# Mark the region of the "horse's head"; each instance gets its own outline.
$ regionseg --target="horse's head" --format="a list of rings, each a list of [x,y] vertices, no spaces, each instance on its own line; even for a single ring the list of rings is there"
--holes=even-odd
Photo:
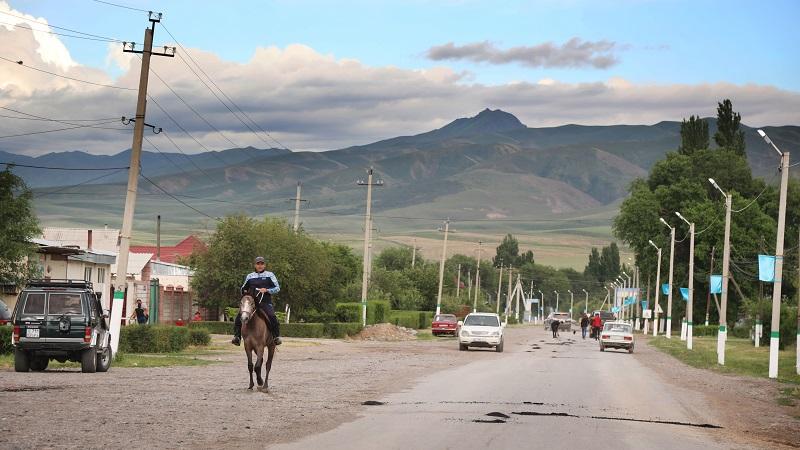
[[[254,298],[250,295],[246,295],[241,298],[240,304],[240,309],[242,317],[242,322],[245,323],[255,314],[256,308],[256,303]]]

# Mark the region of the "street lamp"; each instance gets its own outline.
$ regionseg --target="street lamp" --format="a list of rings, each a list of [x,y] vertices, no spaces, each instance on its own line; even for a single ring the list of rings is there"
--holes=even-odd
[[[585,302],[584,314],[588,313],[588,300],[589,294],[587,290],[583,289],[582,290],[585,294],[586,297]]]
[[[544,312],[544,296],[542,291],[540,290],[537,291],[540,293],[541,308],[542,310],[542,316]]]
[[[672,307],[673,285],[673,269],[674,257],[675,235],[675,228],[671,226],[662,218],[658,219],[670,229],[671,240],[670,243],[670,256],[669,271],[668,284],[669,288],[668,295],[668,302],[666,314],[666,337],[671,340],[671,319]]]
[[[777,378],[778,372],[778,361],[780,314],[780,304],[782,285],[782,275],[784,240],[786,205],[790,153],[780,151],[763,130],[759,129],[758,134],[781,155],[781,178],[776,246],[775,259],[775,278],[772,299],[771,330],[770,339],[769,372],[769,378]],[[800,375],[800,334],[798,334],[798,341],[796,370]]]
[[[686,324],[686,333],[685,337],[687,342],[687,349],[692,351],[693,337],[692,339],[693,319],[693,293],[694,271],[694,242],[695,226],[694,222],[690,222],[678,212],[674,213],[682,220],[690,226],[690,247],[688,280],[688,296],[686,310],[686,318],[684,319]]]
[[[567,290],[570,295],[570,316],[571,320],[574,319],[573,314],[573,310],[574,296],[571,290]]]
[[[556,297],[556,310],[554,311],[558,312],[559,310],[559,293],[556,291],[552,291],[555,293]]]
[[[724,238],[723,263],[722,270],[721,304],[720,308],[719,327],[717,347],[718,359],[718,364],[725,365],[725,356],[727,333],[727,307],[728,287],[730,248],[730,229],[732,201],[732,195],[722,190],[713,178],[709,178],[709,182],[719,191],[724,195],[726,204],[726,212]],[[800,368],[797,372],[800,373]]]
[[[649,244],[654,247],[657,251],[657,266],[656,283],[655,300],[653,310],[653,337],[657,336],[657,330],[659,325],[658,318],[658,304],[660,285],[660,271],[661,255],[662,251],[652,240],[648,240]]]
[[[625,317],[625,300],[629,290],[625,290],[623,293],[623,299],[621,303],[621,309],[622,317],[620,318],[624,319]],[[632,286],[632,279],[627,273],[623,271],[622,274],[623,275],[627,278],[627,284],[624,283],[624,287],[629,288],[633,287]],[[630,318],[630,311],[628,311],[628,318]]]

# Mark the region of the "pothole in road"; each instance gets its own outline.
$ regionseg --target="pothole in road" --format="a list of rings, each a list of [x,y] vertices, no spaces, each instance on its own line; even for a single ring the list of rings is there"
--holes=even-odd
[[[501,419],[475,419],[471,422],[476,423],[486,423],[501,424],[505,424],[506,422],[505,420]]]
[[[366,401],[362,402],[362,405],[369,406],[376,406],[385,405],[385,403],[383,402],[371,400]]]
[[[6,388],[0,389],[0,391],[5,392],[32,392],[52,390],[60,390],[64,388],[64,386],[26,386],[18,387],[12,386]]]
[[[599,420],[608,420],[634,422],[659,424],[683,426],[714,429],[722,429],[722,426],[705,423],[696,423],[676,421],[649,419],[643,419],[607,416],[583,416],[561,412],[547,412],[525,411],[511,413],[515,415],[526,416],[544,416],[559,417],[582,418],[587,418]]]
[[[486,415],[486,416],[495,417],[506,419],[510,418],[510,416],[505,414],[501,412],[491,412],[487,414]]]

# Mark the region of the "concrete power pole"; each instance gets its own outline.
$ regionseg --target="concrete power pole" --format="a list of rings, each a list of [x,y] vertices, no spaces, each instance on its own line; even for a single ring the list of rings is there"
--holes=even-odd
[[[160,257],[161,241],[161,214],[157,215],[156,234],[156,261],[161,261]]]
[[[473,312],[477,312],[477,300],[479,295],[480,289],[480,269],[482,246],[482,241],[479,241],[478,246],[478,252],[476,274],[476,286],[474,299],[473,306]]]
[[[498,281],[498,285],[496,301],[497,302],[496,307],[496,312],[499,316],[500,309],[501,295],[502,282],[503,276],[503,265],[501,261],[501,263]]]
[[[127,284],[127,270],[134,213],[137,195],[140,161],[145,123],[147,91],[150,61],[152,55],[174,57],[175,47],[171,47],[171,52],[157,53],[152,52],[153,40],[155,25],[160,22],[162,14],[149,12],[150,27],[145,29],[144,38],[144,49],[140,51],[134,50],[134,43],[123,43],[123,52],[142,54],[136,111],[130,164],[122,227],[120,234],[119,254],[117,260],[117,278],[112,306],[111,325],[111,344],[112,354],[116,357],[119,341],[123,306]]]
[[[709,325],[710,301],[711,297],[711,289],[709,284],[709,289],[707,295],[706,309],[704,325],[707,326]],[[715,246],[712,246],[711,261],[710,260],[709,274],[713,276],[715,253]],[[709,279],[710,281],[710,276]]]
[[[512,288],[513,266],[509,264],[508,273],[508,284],[506,298],[505,313],[507,322],[507,317],[511,310],[510,305],[511,298],[510,297],[512,293]]]
[[[671,340],[671,321],[672,307],[673,285],[673,271],[674,255],[675,233],[675,228],[671,226],[662,218],[659,219],[665,225],[671,229],[670,251],[669,274],[668,281],[669,288],[668,295],[668,301],[666,315],[666,337]]]
[[[692,334],[693,324],[693,296],[694,274],[694,244],[695,226],[694,222],[690,222],[686,219],[677,211],[676,215],[689,225],[690,231],[690,247],[688,281],[688,296],[686,308],[686,335],[687,349],[692,351],[693,341]]]
[[[458,264],[457,284],[456,285],[457,290],[456,291],[456,297],[459,298],[460,298],[460,288],[461,268],[461,264]]]
[[[296,194],[295,198],[289,200],[295,200],[294,220],[293,225],[293,230],[296,234],[299,229],[299,220],[300,206],[302,201],[307,201],[301,198],[301,182],[299,180],[297,183]]]
[[[657,336],[659,325],[660,327],[659,320],[658,309],[659,309],[660,281],[661,250],[651,239],[649,242],[657,251],[657,267],[655,292],[653,310],[653,337]]]
[[[722,274],[721,303],[719,313],[719,326],[717,347],[718,359],[718,364],[725,365],[725,355],[727,335],[727,306],[729,273],[730,247],[730,231],[732,200],[732,195],[723,191],[713,179],[709,178],[710,183],[721,192],[725,196],[726,208],[726,212],[724,236],[723,251]]]
[[[440,262],[439,279],[436,311],[436,315],[439,315],[441,310],[443,283],[444,270],[446,258],[447,242],[448,235],[449,231],[449,225],[450,221],[449,218],[445,221],[444,236],[443,247]]]
[[[415,267],[416,253],[417,246],[416,245],[416,238],[414,238],[413,241],[412,254],[412,258],[411,267],[413,268]],[[460,271],[459,274],[460,276]]]
[[[367,186],[367,195],[365,219],[365,230],[363,256],[362,285],[361,299],[362,307],[362,325],[366,327],[366,317],[368,282],[370,271],[369,265],[371,264],[370,257],[370,251],[372,224],[371,217],[372,186],[382,186],[384,181],[378,180],[373,184],[373,167],[368,168],[368,178],[366,182],[362,180],[357,181],[357,185],[363,186]]]

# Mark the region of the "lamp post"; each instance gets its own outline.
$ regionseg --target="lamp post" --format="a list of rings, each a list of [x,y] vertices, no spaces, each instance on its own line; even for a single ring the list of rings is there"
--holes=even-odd
[[[559,293],[556,291],[552,291],[555,293],[556,297],[556,306],[555,311],[558,312],[559,310]]]
[[[692,339],[693,319],[693,293],[694,271],[694,242],[695,226],[694,222],[690,222],[686,219],[678,212],[675,214],[682,220],[690,226],[690,245],[689,268],[688,296],[686,310],[686,335],[687,349],[692,350],[693,338]]]
[[[670,255],[669,270],[668,283],[669,287],[668,296],[668,302],[666,314],[666,337],[671,340],[671,321],[672,307],[673,285],[673,271],[674,255],[675,233],[675,228],[671,226],[662,218],[659,218],[661,222],[670,229],[671,238],[670,245]]]
[[[772,299],[771,330],[770,339],[769,372],[769,378],[777,378],[778,372],[778,361],[780,314],[780,302],[782,286],[782,277],[785,223],[788,176],[790,153],[780,151],[763,130],[759,129],[758,134],[781,155],[781,177],[778,222],[775,258],[775,278]],[[797,350],[798,361],[797,366],[797,372],[800,373],[800,344]],[[798,343],[800,343],[800,334],[798,334]]]
[[[661,255],[662,251],[652,240],[648,240],[649,244],[654,247],[657,251],[657,263],[656,286],[655,297],[654,301],[653,312],[653,337],[657,336],[657,330],[659,325],[658,318],[658,312],[659,304],[658,302],[660,286],[660,271]]]
[[[569,313],[570,311],[570,316],[571,320],[574,319],[573,315],[573,311],[574,297],[573,293],[571,290],[567,290],[570,295],[570,308]]]
[[[623,275],[627,278],[627,283],[625,286],[627,289],[623,293],[622,307],[623,317],[625,314],[625,296],[627,296],[628,292],[628,291],[632,286],[632,279],[627,273],[623,271],[622,274]],[[628,309],[627,313],[627,318],[630,319],[630,309]]]
[[[585,294],[585,303],[584,314],[588,313],[588,302],[589,294],[587,290],[583,289],[582,290]]]
[[[544,318],[543,316],[545,311],[544,308],[544,296],[542,291],[540,290],[537,291],[540,293],[541,311],[541,315],[542,321]]]
[[[722,278],[721,299],[717,348],[718,358],[718,364],[725,365],[725,356],[727,333],[727,306],[729,270],[730,248],[730,232],[732,199],[732,195],[722,190],[713,178],[709,178],[709,182],[718,190],[722,193],[725,198],[726,208],[722,271]]]
[[[436,311],[436,315],[440,314],[442,299],[443,282],[444,268],[446,259],[447,245],[447,238],[448,238],[450,219],[445,220],[443,247],[440,262],[440,267],[438,285],[437,302]]]

